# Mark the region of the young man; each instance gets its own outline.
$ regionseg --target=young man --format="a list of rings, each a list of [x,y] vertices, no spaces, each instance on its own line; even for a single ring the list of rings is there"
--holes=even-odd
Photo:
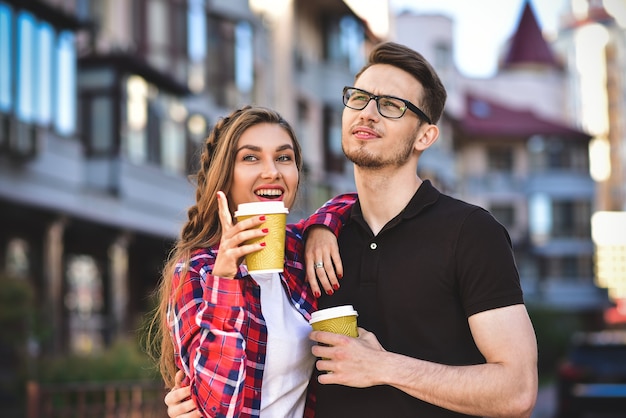
[[[536,401],[537,385],[537,352],[535,335],[524,304],[508,233],[487,211],[442,194],[416,174],[419,156],[437,140],[440,131],[436,125],[445,104],[446,92],[433,68],[418,52],[394,43],[383,43],[374,48],[367,64],[356,76],[354,86],[345,88],[343,97],[342,142],[344,153],[353,162],[358,198],[349,221],[338,235],[344,278],[327,277],[325,268],[315,268],[332,261],[321,258],[321,245],[315,244],[315,228],[310,233],[307,245],[308,277],[314,269],[326,291],[319,300],[319,308],[352,303],[359,314],[360,336],[356,338],[322,332],[311,332],[311,339],[317,343],[312,350],[317,358],[318,380],[316,418],[356,416],[361,417],[458,417],[462,416],[529,417]],[[313,291],[320,289],[312,280]]]
[[[344,89],[342,144],[344,152],[353,163],[358,197],[349,221],[339,233],[340,262],[323,255],[326,244],[317,241],[320,227],[309,230],[306,251],[307,274],[314,292],[321,295],[319,308],[351,304],[357,309],[360,335],[356,338],[315,331],[309,336],[317,343],[312,350],[318,361],[316,418],[341,417],[461,417],[465,416],[530,417],[537,395],[537,353],[535,335],[524,304],[508,233],[489,213],[480,208],[442,194],[416,174],[419,156],[435,142],[439,134],[437,123],[445,106],[446,92],[439,78],[428,62],[418,52],[394,43],[382,43],[373,50],[368,63],[356,76],[354,86]],[[170,417],[187,411],[191,406],[176,403],[185,396],[184,388],[169,394]],[[339,281],[330,266],[344,276]],[[324,288],[321,292],[315,275]]]

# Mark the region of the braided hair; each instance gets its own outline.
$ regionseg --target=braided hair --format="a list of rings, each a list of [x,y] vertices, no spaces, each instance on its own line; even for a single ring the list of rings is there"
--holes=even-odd
[[[191,254],[194,250],[213,246],[219,243],[222,231],[218,213],[217,192],[222,191],[228,195],[231,188],[239,139],[248,128],[263,123],[277,124],[285,130],[292,139],[295,156],[295,162],[299,172],[302,167],[301,149],[293,129],[281,115],[271,109],[260,107],[245,106],[218,120],[208,136],[203,146],[200,158],[200,166],[193,178],[196,184],[195,204],[187,210],[187,221],[182,228],[181,234],[170,254],[164,268],[157,293],[159,302],[149,330],[148,343],[148,351],[159,363],[159,370],[168,389],[174,386],[174,380],[177,369],[174,358],[174,349],[168,326],[169,321],[168,314],[169,302],[173,298],[172,279],[177,265],[182,262],[184,266],[188,266]]]

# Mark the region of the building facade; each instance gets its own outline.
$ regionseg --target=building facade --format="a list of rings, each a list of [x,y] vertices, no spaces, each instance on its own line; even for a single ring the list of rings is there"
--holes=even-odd
[[[344,170],[336,157],[340,122],[335,111],[341,108],[340,92],[362,60],[363,44],[373,37],[362,20],[341,0],[310,1],[286,1],[274,8],[245,0],[96,0],[1,0],[0,5],[0,273],[14,279],[28,281],[35,290],[36,305],[45,315],[50,337],[39,342],[39,351],[50,353],[89,353],[106,347],[115,340],[134,334],[155,302],[150,297],[159,280],[161,267],[186,217],[186,210],[194,201],[193,183],[187,179],[196,169],[197,151],[215,120],[248,102],[275,108],[297,127],[304,151],[305,169],[299,206],[292,211],[293,218],[308,214],[330,196],[333,179],[325,170]]]
[[[395,18],[396,39],[422,52],[441,74],[450,96],[441,125],[441,135],[437,143],[423,155],[420,165],[424,175],[436,179],[441,188],[458,197],[486,208],[509,229],[527,301],[531,305],[584,313],[596,318],[609,304],[606,289],[597,286],[594,277],[594,248],[591,232],[591,217],[596,207],[596,185],[590,174],[589,145],[592,138],[583,125],[568,112],[571,98],[567,61],[544,39],[530,2],[524,2],[517,25],[510,39],[503,47],[498,70],[492,77],[477,79],[465,77],[454,68],[453,60],[452,26],[449,17],[404,13]]]

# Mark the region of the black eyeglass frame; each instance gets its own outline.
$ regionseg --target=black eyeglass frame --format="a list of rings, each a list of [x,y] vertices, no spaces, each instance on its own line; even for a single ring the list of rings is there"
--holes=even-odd
[[[407,107],[418,116],[429,124],[433,124],[432,123],[431,119],[421,110],[419,108],[409,101],[395,96],[387,95],[376,95],[364,90],[355,87],[345,86],[343,89],[343,98],[342,98],[344,106],[354,110],[362,110],[368,105],[371,100],[375,100],[379,114],[384,117],[390,119],[398,119],[402,117],[406,112]],[[395,117],[391,117],[383,115],[380,111],[380,104],[379,100],[385,98],[399,100],[405,104],[406,106],[403,112],[400,116]],[[348,89],[352,89],[365,94],[370,98],[360,109],[349,106],[348,107],[346,93]]]

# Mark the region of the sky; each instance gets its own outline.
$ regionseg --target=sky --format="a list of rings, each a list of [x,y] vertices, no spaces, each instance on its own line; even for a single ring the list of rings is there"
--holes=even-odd
[[[469,77],[485,78],[493,75],[497,67],[497,55],[501,46],[512,34],[517,25],[526,0],[390,0],[390,5],[392,12],[398,12],[406,9],[419,13],[439,13],[451,17],[454,23],[455,51],[455,62],[461,73]],[[557,33],[559,18],[563,11],[567,10],[568,0],[530,0],[539,24],[548,40]]]

